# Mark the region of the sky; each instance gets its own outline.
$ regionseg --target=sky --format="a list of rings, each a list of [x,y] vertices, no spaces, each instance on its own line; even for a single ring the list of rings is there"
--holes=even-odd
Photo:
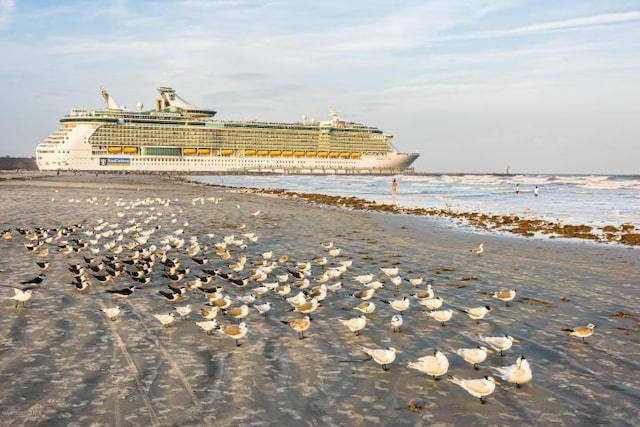
[[[343,119],[374,126],[394,136],[393,145],[401,152],[420,152],[415,171],[434,173],[504,173],[509,166],[510,173],[640,174],[640,1],[563,0],[333,0],[315,1],[293,0],[168,0],[72,1],[0,0],[0,90],[3,95],[0,120],[0,156],[34,157],[36,144],[58,128],[58,119],[74,108],[102,109],[101,87],[106,87],[118,103],[134,109],[138,101],[151,108],[161,86],[172,86],[182,98],[197,106],[218,111],[217,119],[299,121],[302,115],[324,121],[332,107]]]

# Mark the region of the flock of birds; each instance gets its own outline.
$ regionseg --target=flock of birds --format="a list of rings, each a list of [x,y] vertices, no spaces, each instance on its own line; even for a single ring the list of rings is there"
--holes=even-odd
[[[308,259],[295,260],[284,254],[277,255],[276,250],[258,251],[260,235],[248,230],[246,224],[237,224],[235,233],[219,236],[212,232],[186,237],[190,232],[190,224],[184,218],[184,210],[168,199],[147,198],[130,201],[92,198],[85,200],[90,204],[109,204],[117,209],[112,220],[98,219],[93,223],[51,228],[44,227],[5,229],[2,234],[3,243],[20,242],[33,259],[39,273],[15,286],[9,299],[14,300],[16,309],[23,309],[39,290],[48,287],[48,273],[55,262],[66,263],[67,285],[79,293],[98,292],[111,296],[100,309],[107,320],[116,322],[123,314],[122,305],[144,292],[157,299],[162,311],[153,314],[159,325],[167,329],[179,321],[189,320],[207,335],[218,333],[231,338],[238,347],[249,332],[250,317],[274,318],[291,329],[301,340],[312,327],[313,319],[330,300],[348,301],[359,314],[335,320],[354,336],[364,333],[374,314],[390,312],[389,327],[393,334],[403,332],[406,312],[414,306],[445,328],[456,312],[464,313],[472,322],[480,322],[493,311],[489,303],[467,308],[455,307],[436,293],[430,282],[422,277],[402,277],[400,268],[394,266],[382,267],[363,274],[353,274],[353,258],[331,241],[318,242],[318,254]],[[456,349],[454,353],[477,370],[492,351],[504,356],[518,340],[509,335],[478,336],[478,346]],[[437,380],[449,373],[449,358],[436,348],[427,355],[407,363],[409,367]],[[463,379],[449,375],[449,380],[484,403],[499,382],[491,375]],[[509,366],[492,368],[497,376],[519,387],[531,381],[534,376],[528,360],[522,354]],[[362,353],[387,371],[401,350],[393,347],[360,347]],[[516,289],[496,289],[492,297],[508,306],[516,297]],[[569,335],[584,339],[593,334],[595,325],[567,329]],[[199,197],[191,200],[192,205],[217,204],[221,199]],[[256,211],[246,215],[257,229],[262,212]],[[391,289],[398,298],[382,298],[380,289]],[[483,244],[470,251],[479,256],[484,252]],[[81,203],[76,198],[69,203]],[[376,309],[382,303],[384,310]]]

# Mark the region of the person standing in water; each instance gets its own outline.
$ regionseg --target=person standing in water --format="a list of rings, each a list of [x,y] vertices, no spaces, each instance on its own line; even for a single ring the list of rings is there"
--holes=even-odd
[[[535,187],[533,191],[534,196],[537,197],[539,196],[539,190],[538,186],[535,186]]]
[[[394,178],[391,185],[391,192],[392,196],[396,196],[397,190],[397,182],[395,178]]]
[[[519,195],[520,191],[520,185],[518,182],[515,187],[515,194],[518,195]]]

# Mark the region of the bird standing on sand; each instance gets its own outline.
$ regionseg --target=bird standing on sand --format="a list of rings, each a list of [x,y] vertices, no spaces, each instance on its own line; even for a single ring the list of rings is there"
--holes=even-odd
[[[566,328],[561,330],[569,332],[569,335],[577,337],[582,338],[584,344],[586,343],[585,338],[590,336],[594,334],[595,325],[591,323],[587,324],[589,325],[572,328]]]
[[[396,354],[403,352],[393,347],[390,347],[379,349],[364,348],[363,346],[362,350],[374,360],[374,361],[382,366],[383,370],[388,371],[388,365],[392,363],[396,358]]]
[[[447,358],[443,353],[436,349],[433,354],[419,358],[416,362],[408,362],[408,368],[415,369],[428,375],[433,377],[434,380],[438,380],[438,377],[447,373],[449,366],[449,362]]]
[[[15,307],[17,308],[20,302],[21,303],[22,303],[23,308],[26,308],[26,302],[32,298],[33,292],[31,289],[24,289],[14,288],[14,295],[13,297],[9,297],[9,299],[12,299],[16,301]]]
[[[501,336],[485,337],[480,337],[481,340],[487,343],[496,350],[500,352],[500,356],[504,356],[503,352],[509,350],[512,346],[513,342],[518,342],[520,341],[509,335],[505,335]]]
[[[486,315],[491,309],[492,308],[488,305],[484,305],[486,306],[481,306],[472,308],[464,309],[460,310],[462,311],[468,315],[471,319],[476,320],[477,323],[479,323],[479,320],[483,319]]]
[[[208,334],[213,330],[215,330],[218,326],[218,321],[214,319],[212,320],[196,321],[195,324],[199,327],[207,334]]]
[[[401,332],[403,324],[403,318],[401,314],[394,314],[391,319],[390,322],[392,332]]]
[[[111,321],[115,321],[119,315],[121,310],[119,306],[115,306],[113,307],[106,307],[101,309],[101,310]]]
[[[374,312],[376,307],[374,302],[370,301],[363,301],[363,302],[356,306],[354,309],[366,314],[369,314]]]
[[[243,322],[237,325],[235,324],[229,324],[218,327],[221,333],[234,339],[237,347],[241,345],[239,340],[245,337],[248,332],[247,325]]]
[[[180,316],[182,320],[186,319],[192,311],[192,308],[190,304],[186,304],[188,305],[174,307]]]
[[[339,322],[345,326],[352,332],[357,336],[360,332],[362,330],[365,328],[367,323],[370,319],[363,315],[348,319],[338,319]]]
[[[170,326],[173,322],[175,320],[175,316],[172,312],[168,314],[154,314],[154,318],[155,316],[165,328]]]
[[[409,308],[410,304],[409,298],[405,296],[401,299],[394,300],[388,301],[390,300],[380,300],[383,302],[388,304],[395,310],[400,312],[401,313]]]
[[[449,309],[444,309],[442,310],[437,310],[427,313],[430,317],[434,318],[436,321],[440,322],[442,327],[444,327],[446,322],[450,320],[451,319],[453,315],[453,311]]]
[[[498,291],[493,294],[493,297],[505,302],[507,307],[508,305],[509,307],[509,302],[513,300],[515,298],[516,294],[516,289],[508,289],[506,290],[502,290]]]
[[[311,323],[311,319],[308,315],[298,319],[293,319],[285,321],[286,320],[281,320],[282,323],[288,325],[292,329],[298,333],[300,339],[304,339],[304,332],[310,328]]]
[[[479,346],[475,348],[460,348],[455,352],[460,356],[467,362],[471,364],[475,370],[479,370],[478,364],[486,360],[488,353],[494,352],[483,346]]]
[[[132,295],[135,289],[136,289],[135,286],[130,286],[126,288],[116,289],[110,289],[105,292],[113,294],[122,298],[127,298],[131,295]]]
[[[484,252],[483,243],[480,243],[477,247],[471,250],[473,253],[479,256]]]
[[[484,378],[478,379],[461,379],[451,376],[450,381],[460,386],[471,395],[480,399],[481,403],[486,403],[483,398],[493,393],[496,385],[501,384],[490,376],[485,376]]]
[[[20,282],[20,284],[38,284],[42,283],[45,277],[45,275],[46,274],[42,273],[37,276],[31,279],[25,280]]]
[[[505,367],[498,367],[494,368],[504,380],[511,383],[515,383],[517,388],[520,388],[522,384],[524,384],[532,380],[532,371],[529,363],[524,356],[519,356],[515,364]]]

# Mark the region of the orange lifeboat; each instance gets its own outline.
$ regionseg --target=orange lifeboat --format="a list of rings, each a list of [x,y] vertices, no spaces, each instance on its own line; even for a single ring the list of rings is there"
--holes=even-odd
[[[305,153],[304,151],[295,151],[294,154],[294,156],[298,157],[302,157],[306,154]]]
[[[208,148],[199,148],[198,150],[198,154],[201,155],[209,155],[211,152],[212,151]]]
[[[108,146],[107,149],[108,153],[114,154],[118,154],[122,152],[122,147],[120,146]]]
[[[196,154],[196,149],[194,148],[183,148],[183,155],[192,155]]]
[[[293,155],[293,152],[291,151],[283,151],[282,154],[282,156],[289,157]]]
[[[350,157],[355,159],[360,158],[362,154],[359,152],[352,152],[350,155]]]
[[[245,149],[244,152],[245,156],[254,156],[256,154],[256,150],[250,149]]]
[[[324,151],[321,151],[317,153],[318,158],[319,157],[322,157],[323,158],[328,156],[328,152]]]
[[[124,147],[124,153],[127,154],[136,154],[138,151],[138,147]]]
[[[233,154],[233,150],[231,149],[221,149],[220,152],[220,154],[224,156],[228,156]]]

